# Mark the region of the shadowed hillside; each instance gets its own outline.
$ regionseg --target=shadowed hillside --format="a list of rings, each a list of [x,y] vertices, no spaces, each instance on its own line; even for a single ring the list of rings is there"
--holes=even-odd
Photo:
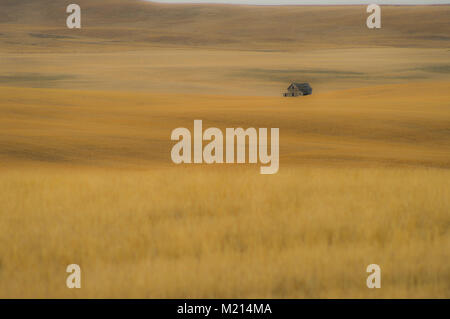
[[[361,46],[425,47],[446,47],[449,43],[450,26],[449,22],[450,6],[407,7],[383,6],[383,30],[368,30],[365,25],[367,14],[364,6],[345,6],[315,7],[305,6],[265,7],[222,5],[172,5],[158,4],[135,0],[81,0],[76,2],[82,7],[82,30],[67,30],[65,26],[67,1],[58,1],[39,0],[19,1],[1,0],[0,5],[0,25],[1,29],[0,40],[2,50],[48,50],[63,49],[75,51],[84,50],[111,50],[126,49],[131,45],[136,49],[147,46],[208,47],[242,49],[289,50],[304,48],[354,47],[355,43]]]

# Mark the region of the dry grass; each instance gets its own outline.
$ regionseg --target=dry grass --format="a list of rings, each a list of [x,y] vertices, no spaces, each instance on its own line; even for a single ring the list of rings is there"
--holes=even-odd
[[[423,169],[334,169],[304,168],[284,168],[280,174],[268,178],[246,169],[179,169],[135,171],[72,169],[9,170],[1,173],[0,186],[1,297],[164,297],[168,298],[255,297],[357,297],[450,297],[450,274],[448,266],[450,242],[449,196],[450,174],[447,170]],[[65,288],[65,266],[71,263],[79,263],[83,271],[83,289],[75,291]],[[382,266],[382,290],[367,290],[365,267],[372,262]]]
[[[190,5],[170,6],[133,0],[77,1],[83,9],[82,30],[68,30],[65,26],[65,3],[51,0],[0,1],[0,39],[0,298],[156,297],[185,298],[308,297],[401,297],[450,298],[449,239],[450,116],[448,22],[449,6],[383,7],[383,29],[367,30],[365,7],[266,7]],[[280,127],[280,173],[274,176],[260,176],[258,166],[175,166],[170,160],[170,132],[176,127],[192,127],[194,119],[202,119],[205,127]],[[281,93],[290,81],[309,81],[315,94],[299,99],[282,99]],[[67,264],[78,263],[82,268],[82,290],[68,290],[65,285]],[[366,287],[366,265],[373,263],[382,266],[382,289],[370,290]]]
[[[0,269],[0,297],[168,297],[172,298],[215,297],[358,297],[449,297],[449,211],[448,84],[422,84],[432,96],[425,96],[408,84],[324,93],[301,99],[148,94],[13,88],[2,88],[0,142]],[[176,167],[170,161],[170,130],[180,126],[192,127],[192,120],[205,119],[205,126],[232,127],[281,127],[281,172],[274,176],[261,176],[257,166]],[[83,273],[83,289],[74,292],[65,287],[65,267],[71,263],[81,264]],[[382,289],[373,292],[365,287],[365,266],[376,262],[382,266]]]
[[[133,92],[107,92],[46,89],[0,88],[0,157],[2,166],[29,165],[51,163],[61,165],[88,165],[98,167],[148,167],[171,166],[170,153],[173,143],[170,139],[171,131],[179,126],[193,129],[194,119],[202,119],[205,127],[245,127],[280,127],[280,157],[283,164],[378,166],[405,165],[450,168],[450,150],[448,146],[450,138],[450,99],[449,82],[420,83],[418,90],[415,84],[383,85],[324,93],[319,93],[300,99],[287,99],[280,97],[257,97],[137,93]]]
[[[77,0],[83,11],[82,30],[71,30],[66,27],[65,1],[51,0],[17,1],[2,0],[0,4],[0,12],[8,12],[0,16],[0,86],[51,88],[138,91],[158,93],[202,93],[262,96],[279,96],[290,81],[311,81],[315,93],[326,91],[375,85],[410,82],[443,81],[448,79],[450,54],[448,43],[450,31],[448,20],[450,6],[383,6],[383,29],[370,31],[366,26],[366,6],[315,6],[262,7],[214,5],[168,5],[151,3],[139,0]]]
[[[448,46],[450,28],[448,21],[450,6],[383,6],[383,28],[379,30],[369,30],[365,25],[367,14],[365,5],[345,6],[274,6],[268,7],[213,5],[172,5],[151,3],[138,0],[77,0],[84,13],[81,30],[68,30],[65,24],[67,3],[60,0],[45,0],[21,1],[1,0],[0,11],[7,13],[0,16],[1,33],[0,44],[4,50],[15,52],[19,49],[28,52],[63,52],[70,53],[83,51],[96,52],[126,51],[167,47],[176,48],[185,47],[271,51],[284,51],[319,48],[395,47],[435,48]]]

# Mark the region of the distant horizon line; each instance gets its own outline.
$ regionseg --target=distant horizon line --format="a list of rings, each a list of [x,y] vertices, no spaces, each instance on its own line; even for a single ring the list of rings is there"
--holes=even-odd
[[[376,3],[380,1],[371,1],[356,3],[321,3],[317,4],[308,3],[304,4],[298,3],[284,3],[280,4],[272,3],[263,4],[259,3],[247,3],[217,0],[205,1],[192,1],[176,0],[168,2],[163,0],[142,0],[140,1],[151,2],[161,4],[174,5],[179,4],[190,5],[222,5],[245,6],[365,6],[371,4],[377,4],[381,6],[446,6],[450,5],[450,1],[443,3],[380,3]]]

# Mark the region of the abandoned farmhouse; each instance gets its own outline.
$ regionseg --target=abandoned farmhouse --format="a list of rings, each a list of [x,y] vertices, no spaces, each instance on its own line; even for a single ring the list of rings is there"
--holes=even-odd
[[[307,83],[292,83],[288,88],[286,93],[284,93],[285,98],[286,97],[295,97],[307,95],[311,95],[312,94],[312,90],[311,86]]]

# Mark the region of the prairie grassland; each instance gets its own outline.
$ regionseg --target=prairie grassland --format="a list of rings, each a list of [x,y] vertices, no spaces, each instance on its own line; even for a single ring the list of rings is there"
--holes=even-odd
[[[290,164],[362,166],[418,166],[450,168],[450,131],[450,94],[448,81],[414,84],[380,85],[315,94],[301,99],[286,99],[281,97],[200,95],[196,94],[153,94],[145,93],[50,89],[0,88],[0,158],[2,166],[31,165],[85,165],[97,167],[116,167],[143,168],[173,165],[170,159],[170,151],[174,144],[170,139],[171,131],[179,126],[193,129],[193,120],[202,119],[205,127],[217,127],[223,130],[228,127],[280,127],[280,158],[283,165]]]
[[[135,298],[156,297],[180,298],[207,297],[326,297],[449,297],[450,208],[449,197],[449,100],[448,83],[436,83],[421,85],[431,95],[425,96],[412,85],[388,85],[318,94],[301,99],[287,100],[283,98],[147,94],[131,92],[105,92],[44,89],[2,88],[0,127],[0,297],[112,297]],[[281,171],[275,176],[261,176],[257,166],[176,166],[170,162],[170,131],[179,126],[192,127],[193,119],[205,119],[205,126],[230,127],[281,127]],[[83,273],[83,289],[74,291],[65,288],[65,267],[72,263],[80,263]],[[367,290],[365,267],[373,262],[382,266],[382,290]]]
[[[158,93],[207,94],[261,96],[279,96],[289,82],[306,81],[313,83],[314,93],[374,85],[448,80],[450,53],[448,49],[450,26],[448,22],[450,6],[383,6],[383,29],[370,31],[366,26],[366,6],[279,6],[175,5],[159,4],[138,0],[81,0],[77,2],[83,9],[83,27],[78,30],[67,29],[66,23],[65,1],[45,0],[29,1],[0,1],[0,12],[8,13],[0,16],[0,86],[153,92]]]
[[[89,52],[55,53],[0,53],[0,86],[44,88],[60,88],[74,90],[118,91],[128,92],[133,91],[158,94],[195,94],[272,97],[281,95],[289,83],[303,79],[313,84],[314,94],[346,89],[367,87],[373,85],[382,85],[407,83],[420,85],[424,82],[432,82],[447,81],[450,70],[450,52],[447,46],[435,48],[409,48],[375,47],[337,48],[322,50],[313,47],[308,50],[289,52],[267,52],[194,48],[154,48],[136,51],[131,46],[128,52],[105,52],[95,53]]]
[[[448,46],[450,27],[448,23],[449,6],[383,6],[383,30],[369,30],[366,26],[367,13],[365,5],[342,6],[240,6],[197,4],[176,5],[153,3],[137,0],[77,0],[84,11],[82,28],[78,30],[67,29],[65,22],[67,15],[65,11],[67,4],[61,0],[36,0],[32,1],[0,1],[0,11],[7,13],[0,16],[0,24],[3,35],[0,39],[1,46],[4,51],[15,52],[19,50],[27,52],[72,53],[83,52],[116,52],[150,50],[160,47],[176,49],[181,48],[203,48],[247,51],[256,50],[261,52],[343,48],[392,47],[415,48],[435,48]]]
[[[267,177],[245,168],[175,169],[137,171],[86,169],[10,169],[1,173],[0,188],[1,297],[124,297],[208,298],[217,297],[287,297],[292,298],[315,297],[331,298],[390,297],[450,297],[450,274],[448,263],[450,256],[449,203],[450,171],[441,169],[319,168],[284,168],[278,175]],[[77,262],[83,269],[83,287],[79,291],[65,288],[65,266]],[[367,290],[365,266],[377,262],[382,268],[382,289]]]
[[[0,50],[0,298],[117,298],[272,297],[277,298],[450,297],[450,202],[450,92],[448,36],[450,6],[383,7],[383,29],[368,30],[365,6],[270,7],[153,4],[135,0],[77,0],[83,10],[82,30],[68,30],[65,25],[67,2],[50,0],[0,1]],[[191,128],[195,119],[203,120],[204,127],[280,127],[280,172],[273,176],[259,176],[259,166],[175,166],[170,160],[170,132],[177,127]],[[283,99],[281,93],[291,81],[308,81],[314,87],[314,95],[298,99]],[[66,289],[66,266],[74,262],[82,266],[82,289]],[[382,266],[382,289],[368,290],[366,267],[373,262]]]

